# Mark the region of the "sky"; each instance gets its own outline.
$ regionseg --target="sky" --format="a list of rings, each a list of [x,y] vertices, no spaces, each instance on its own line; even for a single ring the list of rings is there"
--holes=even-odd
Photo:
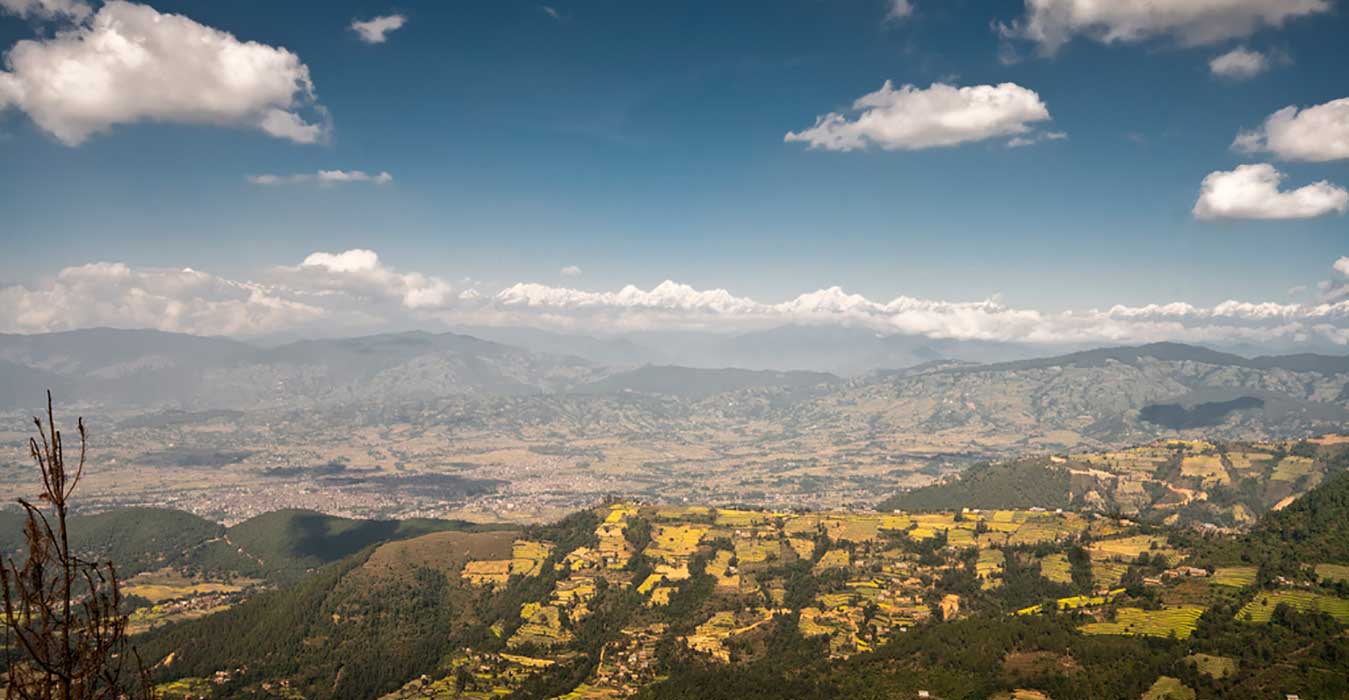
[[[538,326],[598,334],[674,327],[727,331],[789,323],[851,324],[934,337],[1057,342],[1242,341],[1282,348],[1349,348],[1349,47],[1349,8],[1344,0],[852,0],[785,2],[275,2],[0,0],[0,332],[41,332],[88,326],[148,327],[210,335],[333,334],[474,323]]]

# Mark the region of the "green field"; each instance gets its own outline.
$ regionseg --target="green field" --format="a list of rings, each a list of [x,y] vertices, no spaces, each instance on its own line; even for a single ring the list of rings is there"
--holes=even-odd
[[[1102,622],[1090,623],[1080,628],[1083,633],[1090,634],[1169,637],[1173,634],[1178,639],[1187,638],[1195,628],[1198,620],[1205,608],[1185,606],[1155,610],[1145,610],[1137,608],[1118,608],[1115,622]]]
[[[1331,615],[1342,623],[1349,622],[1349,600],[1332,596],[1301,590],[1279,590],[1261,594],[1237,612],[1237,620],[1246,620],[1249,613],[1250,621],[1260,623],[1268,622],[1277,606],[1281,603],[1285,603],[1300,611],[1318,610]]]

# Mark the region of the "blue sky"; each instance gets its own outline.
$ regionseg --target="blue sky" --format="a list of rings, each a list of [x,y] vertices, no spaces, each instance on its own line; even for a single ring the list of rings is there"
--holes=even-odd
[[[39,127],[21,105],[0,112],[1,284],[37,289],[62,268],[97,261],[122,262],[134,268],[194,268],[232,280],[253,280],[273,266],[296,266],[314,251],[374,250],[384,266],[474,285],[486,294],[523,281],[601,291],[673,281],[773,303],[831,285],[881,301],[900,296],[970,302],[1000,294],[1005,303],[1046,312],[1181,301],[1205,307],[1225,300],[1314,303],[1316,283],[1334,279],[1333,263],[1349,253],[1343,209],[1308,218],[1199,220],[1191,213],[1205,176],[1246,163],[1272,163],[1291,190],[1321,180],[1349,186],[1349,159],[1307,162],[1235,151],[1232,140],[1285,106],[1309,107],[1348,97],[1349,21],[1343,3],[1198,44],[1181,29],[1160,29],[1138,40],[1103,41],[1088,27],[1048,57],[1031,38],[1003,38],[992,25],[1027,19],[1026,3],[913,0],[911,15],[895,19],[886,0],[718,3],[555,2],[548,6],[529,2],[164,2],[149,4],[248,41],[290,50],[307,68],[329,129],[323,143],[298,143],[244,126],[152,122],[117,123],[71,146]],[[919,150],[828,150],[783,140],[887,82],[900,86],[1016,84],[1038,95],[1052,119],[1033,123],[1031,132],[1067,135],[1011,149],[1008,135]],[[69,30],[72,20],[31,11],[0,14],[0,47]],[[323,168],[390,173],[393,183],[255,185],[246,176],[311,174]],[[1271,66],[1247,80],[1214,76],[1209,60],[1239,46],[1263,53]],[[360,41],[351,21],[398,13],[407,21],[378,45]],[[567,265],[580,266],[581,276],[560,276]]]

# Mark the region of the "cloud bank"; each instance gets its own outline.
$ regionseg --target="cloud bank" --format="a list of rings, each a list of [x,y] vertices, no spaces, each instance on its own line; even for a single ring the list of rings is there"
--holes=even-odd
[[[1315,303],[1225,301],[1209,308],[1179,302],[1050,313],[1008,305],[998,298],[970,301],[931,300],[905,296],[878,302],[833,286],[779,302],[763,302],[722,289],[699,289],[669,280],[647,290],[630,285],[612,292],[522,282],[488,293],[469,283],[454,284],[434,275],[392,268],[372,250],[355,249],[339,252],[315,252],[296,265],[264,270],[261,281],[230,280],[192,269],[138,269],[119,263],[98,263],[68,268],[37,284],[0,288],[0,332],[41,332],[102,325],[245,337],[278,333],[353,334],[413,326],[443,328],[459,324],[527,326],[601,334],[645,330],[743,331],[789,324],[858,326],[889,334],[908,334],[933,338],[1047,344],[1081,343],[1114,344],[1169,340],[1187,342],[1349,346],[1349,295],[1335,296],[1349,281],[1349,256],[1332,263],[1335,279],[1322,282],[1322,297]]]
[[[0,110],[12,106],[28,114],[35,124],[68,146],[79,145],[91,136],[123,124],[158,122],[256,129],[275,137],[305,144],[321,141],[326,131],[324,123],[302,117],[301,110],[322,114],[308,69],[295,54],[283,48],[241,41],[228,33],[198,23],[182,15],[161,13],[148,6],[115,0],[102,6],[96,14],[47,38],[18,41],[5,57],[6,71],[0,71]],[[65,6],[70,3],[36,2],[39,7]]]
[[[1048,109],[1037,93],[1014,83],[959,87],[937,82],[924,90],[908,84],[896,90],[889,80],[877,91],[855,100],[850,115],[833,112],[818,117],[812,127],[784,135],[785,142],[805,142],[812,148],[840,151],[859,150],[874,146],[887,150],[914,150],[949,146],[995,138],[1023,135],[1032,131],[1032,124],[1051,119]]]
[[[1169,38],[1185,46],[1207,45],[1249,36],[1263,27],[1277,28],[1296,18],[1327,12],[1330,8],[1329,0],[1025,0],[1025,15],[1009,23],[996,25],[1003,38],[1032,41],[1037,45],[1042,54],[1052,55],[1076,36],[1085,36],[1102,43],[1135,43],[1158,38]]]
[[[1194,217],[1202,220],[1239,219],[1274,220],[1308,219],[1335,213],[1344,213],[1349,206],[1349,191],[1324,180],[1292,190],[1283,191],[1278,188],[1285,176],[1270,164],[1247,164],[1230,171],[1215,171],[1204,178],[1199,197],[1193,208]]]

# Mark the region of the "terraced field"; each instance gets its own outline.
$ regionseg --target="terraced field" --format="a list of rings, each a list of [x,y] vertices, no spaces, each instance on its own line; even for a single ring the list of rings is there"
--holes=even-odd
[[[1198,619],[1205,610],[1201,607],[1183,606],[1158,610],[1148,610],[1124,607],[1117,610],[1115,621],[1088,623],[1080,628],[1083,633],[1090,634],[1117,635],[1135,635],[1167,638],[1173,635],[1178,639],[1185,639],[1195,630]]]
[[[1052,582],[1066,584],[1072,584],[1071,566],[1066,555],[1058,553],[1045,556],[1040,560],[1041,570],[1041,575]]]
[[[1294,481],[1313,472],[1314,461],[1308,457],[1286,456],[1276,466],[1271,478],[1280,481]]]
[[[1256,567],[1250,566],[1234,566],[1232,567],[1219,567],[1215,569],[1211,580],[1214,584],[1234,588],[1243,588],[1254,584],[1258,571]]]
[[[1198,672],[1216,679],[1220,679],[1236,673],[1238,667],[1235,659],[1226,657],[1200,653],[1196,653],[1186,657],[1186,660],[1193,664]]]
[[[1316,575],[1321,579],[1328,579],[1334,581],[1338,581],[1349,582],[1349,565],[1322,563],[1324,564],[1318,564],[1315,568]]]
[[[1278,590],[1272,592],[1262,593],[1238,611],[1237,619],[1260,623],[1264,623],[1269,621],[1278,605],[1286,604],[1300,611],[1308,611],[1317,610],[1331,615],[1343,623],[1349,623],[1349,599],[1302,590]]]

